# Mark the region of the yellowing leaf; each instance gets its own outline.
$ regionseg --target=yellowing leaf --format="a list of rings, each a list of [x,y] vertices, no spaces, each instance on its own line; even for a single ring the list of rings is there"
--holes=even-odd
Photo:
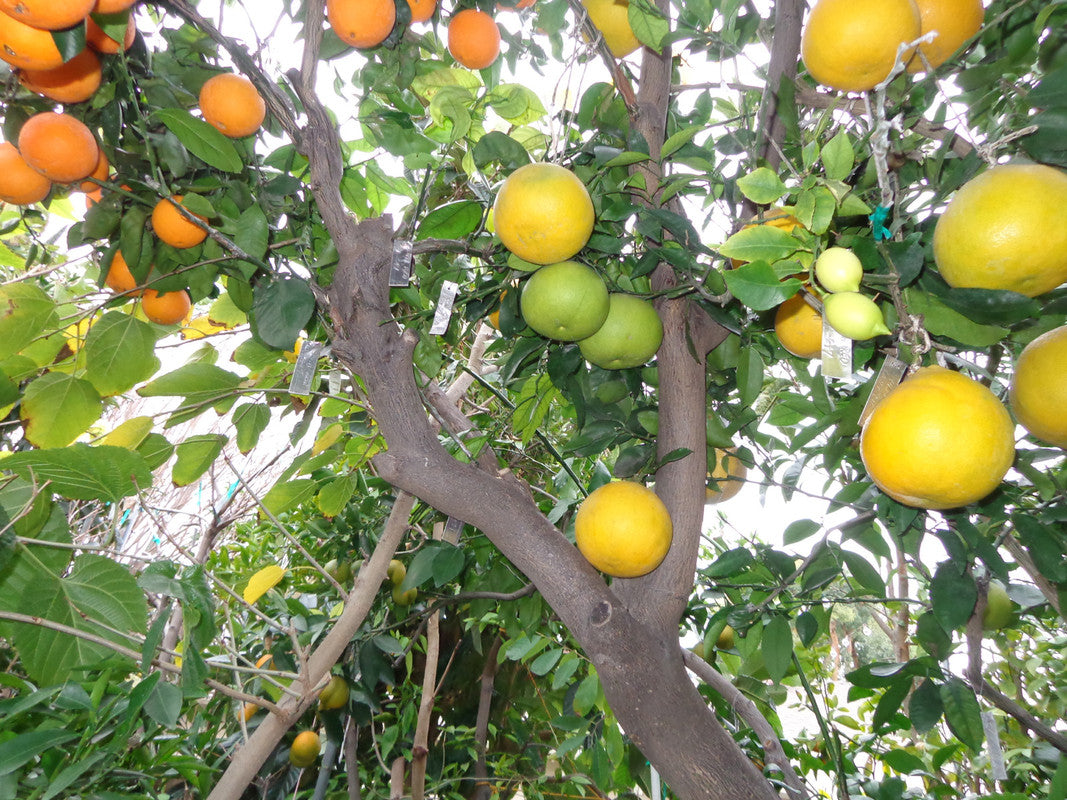
[[[260,570],[253,575],[243,591],[243,597],[246,602],[252,605],[270,589],[279,583],[285,574],[285,570],[279,566],[272,564]]]
[[[225,331],[229,329],[227,325],[217,323],[206,315],[193,318],[181,328],[180,335],[184,340],[198,339]]]
[[[335,422],[328,426],[320,435],[314,444],[312,450],[312,455],[318,455],[328,449],[338,441],[344,432],[344,428],[341,423]]]
[[[98,444],[121,447],[131,450],[136,450],[152,430],[153,424],[152,416],[138,416],[125,421],[102,438]]]

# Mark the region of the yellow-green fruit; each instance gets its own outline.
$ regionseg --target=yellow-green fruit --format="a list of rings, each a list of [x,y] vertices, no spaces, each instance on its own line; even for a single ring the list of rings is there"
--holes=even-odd
[[[872,299],[858,292],[838,292],[824,298],[824,314],[827,321],[836,331],[851,339],[859,341],[891,333],[885,324],[881,311]]]
[[[413,587],[405,591],[400,591],[400,584],[398,583],[392,587],[392,595],[393,599],[398,605],[405,606],[411,605],[417,598],[417,588]]]
[[[323,710],[335,710],[343,707],[347,704],[350,694],[350,689],[346,681],[341,676],[333,675],[325,687],[320,691],[318,699],[319,705]]]
[[[709,469],[708,478],[714,482],[714,488],[711,482],[706,486],[705,504],[717,504],[728,500],[737,495],[743,486],[748,467],[736,456],[736,448],[723,449],[719,448],[708,448],[708,465]]]
[[[323,566],[324,571],[339,584],[345,584],[352,579],[351,565],[347,562],[341,562],[337,559],[332,559]]]
[[[1009,393],[1010,405],[1018,421],[1035,437],[1045,442],[1067,449],[1067,326],[1062,326],[1039,336],[1026,346],[1016,362]]]
[[[726,625],[718,635],[716,643],[716,648],[723,650],[729,650],[733,648],[735,644],[735,631],[730,625]]]
[[[290,748],[289,759],[294,766],[301,768],[309,767],[317,761],[321,747],[321,741],[319,736],[315,731],[306,730],[297,734]]]
[[[1056,288],[1067,281],[1067,173],[1049,166],[1030,164],[1007,164],[994,167],[978,175],[958,190],[936,223],[933,241],[934,256],[941,275],[950,286],[962,288],[1004,289],[1035,297]]]
[[[1014,609],[1013,604],[1004,585],[1000,582],[995,580],[990,582],[987,589],[986,604],[982,618],[984,630],[996,630],[1006,627],[1011,621]]]
[[[814,266],[816,278],[821,286],[829,292],[855,292],[859,290],[863,274],[863,268],[859,259],[851,250],[841,247],[831,247],[821,253],[817,259]]]
[[[540,269],[527,280],[520,295],[520,308],[524,320],[532,329],[544,337],[561,341],[577,341],[592,335],[602,326],[609,313],[609,294],[606,286],[597,272],[586,265],[573,261],[563,261]]]
[[[617,58],[623,58],[640,47],[641,43],[634,33],[629,22],[629,0],[581,0],[594,27],[599,31],[612,54]]]
[[[580,179],[569,170],[556,164],[534,163],[517,168],[504,182],[498,191],[493,210],[496,231],[505,247],[518,257],[534,264],[554,264],[571,258],[584,247],[591,235],[595,221],[595,211],[587,189]]]
[[[394,585],[398,585],[403,581],[406,576],[406,567],[399,559],[392,559],[387,568],[387,575],[389,579]]]
[[[613,292],[609,299],[609,307],[602,325],[593,333],[578,342],[579,349],[586,360],[595,365],[605,369],[623,369],[645,365],[659,349],[663,336],[662,322],[654,306],[648,301],[634,295]]]

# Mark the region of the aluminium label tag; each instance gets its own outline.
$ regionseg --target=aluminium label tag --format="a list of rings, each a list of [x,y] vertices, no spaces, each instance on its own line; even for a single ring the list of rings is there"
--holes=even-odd
[[[306,340],[302,345],[296,361],[288,390],[291,395],[306,395],[310,393],[313,380],[319,359],[328,354],[329,348],[322,342]]]
[[[450,281],[444,281],[442,285],[434,316],[433,322],[429,331],[430,335],[441,335],[446,332],[451,318],[454,303],[459,287],[457,283]]]
[[[859,418],[859,424],[862,426],[875,409],[898,385],[907,371],[908,367],[906,363],[892,355],[887,355],[881,367]]]
[[[853,361],[852,340],[837,331],[824,318],[822,329],[822,348],[821,359],[824,379],[850,379],[853,372]]]
[[[389,287],[407,287],[410,282],[413,260],[413,244],[411,239],[399,239],[394,241],[393,254],[388,283]]]

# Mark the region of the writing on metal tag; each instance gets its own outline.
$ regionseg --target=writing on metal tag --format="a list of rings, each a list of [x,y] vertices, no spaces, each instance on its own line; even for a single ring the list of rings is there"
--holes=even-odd
[[[455,282],[445,281],[442,285],[432,325],[429,331],[430,335],[440,335],[446,332],[452,314],[453,306],[459,287]]]
[[[295,364],[288,391],[295,395],[306,395],[310,392],[318,361],[324,353],[325,345],[321,342],[307,340],[303,342]]]
[[[392,287],[406,287],[410,282],[412,263],[412,251],[413,247],[411,239],[399,239],[394,241],[393,256],[389,276],[388,285]]]
[[[882,365],[875,379],[873,386],[859,418],[860,425],[862,425],[880,403],[896,388],[907,371],[907,364],[894,356],[888,355]]]
[[[851,377],[853,372],[852,340],[837,331],[824,318],[822,329],[822,370],[824,378],[847,379]]]
[[[1004,759],[999,736],[999,730],[995,718],[991,712],[984,710],[980,715],[986,739],[993,779],[999,781],[1007,780],[1008,776],[1006,770]]]
[[[328,380],[328,391],[330,395],[337,395],[340,393],[342,376],[338,370],[334,370],[329,373]]]

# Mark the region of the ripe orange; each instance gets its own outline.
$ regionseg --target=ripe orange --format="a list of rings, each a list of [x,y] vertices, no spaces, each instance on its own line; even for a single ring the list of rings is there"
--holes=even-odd
[[[137,289],[138,283],[136,279],[132,274],[125,259],[119,249],[114,254],[105,279],[105,285],[117,294],[127,294],[133,297],[141,296],[142,292]]]
[[[327,0],[327,18],[334,31],[341,40],[354,47],[361,48],[370,48],[381,44],[391,33],[396,21],[396,10],[393,0]]]
[[[92,13],[108,14],[117,13],[125,10],[133,6],[138,0],[97,0]]]
[[[99,149],[98,163],[91,174],[87,177],[102,182],[106,181],[109,176],[109,172],[110,166],[109,161],[103,149]],[[87,193],[97,193],[101,192],[101,187],[90,179],[82,182],[79,186],[80,191]]]
[[[89,47],[100,53],[107,54],[116,54],[121,47],[125,51],[131,47],[136,37],[136,26],[132,13],[128,20],[122,44],[107,35],[101,27],[90,17],[86,19],[86,41]]]
[[[481,69],[489,67],[499,56],[500,48],[500,36],[499,29],[491,16],[484,11],[468,8],[460,11],[451,17],[447,29],[448,49],[455,60],[469,69]]]
[[[67,104],[82,102],[89,99],[101,85],[102,73],[100,60],[92,50],[86,49],[70,60],[58,67],[46,70],[19,70],[19,79],[23,86],[29,90],[55,101]]]
[[[532,7],[535,4],[536,0],[519,0],[519,2],[512,4],[507,4],[498,2],[496,7],[500,11],[516,11]]]
[[[899,45],[918,39],[921,26],[919,13],[912,0],[817,0],[809,15],[802,34],[801,55],[808,72],[821,84],[844,91],[865,91],[873,88],[888,77],[896,61]],[[910,54],[904,53],[901,62],[906,63]]]
[[[1016,362],[1009,393],[1010,404],[1018,420],[1034,437],[1067,450],[1067,341],[1067,326],[1062,326],[1037,337],[1025,347]]]
[[[247,702],[243,704],[241,711],[241,715],[245,723],[250,721],[260,709],[260,706],[251,702]]]
[[[437,6],[437,0],[407,0],[412,16],[412,22],[424,22],[429,20],[433,15]]]
[[[30,26],[5,13],[0,13],[0,58],[16,68],[39,70],[56,68],[63,64],[63,57],[56,45],[51,32]]]
[[[981,500],[998,486],[1012,463],[1014,456],[1014,424],[1002,403],[988,388],[960,373],[936,365],[919,369],[876,406],[864,425],[860,442],[860,453],[870,478],[889,496],[901,503],[918,508],[941,509],[955,508]]]
[[[999,165],[982,172],[959,189],[936,223],[933,241],[934,257],[941,275],[951,287],[1005,289],[1033,297],[1055,289],[1067,280],[1067,226],[1063,222],[1063,209],[1067,207],[1067,172],[1045,165],[1017,163]]]
[[[743,226],[743,231],[759,225],[767,225],[788,232],[801,225],[800,221],[790,213],[790,209],[774,206],[756,215],[751,222]],[[739,259],[731,259],[731,267],[736,268],[745,262]]]
[[[748,468],[736,455],[736,448],[723,449],[718,447],[713,450],[708,448],[708,477],[715,482],[714,488],[710,481],[706,487],[705,504],[717,504],[730,499],[739,493],[743,487]]]
[[[318,758],[321,746],[320,736],[314,731],[306,730],[297,734],[290,748],[289,759],[294,766],[301,768],[312,766]]]
[[[259,129],[265,117],[266,109],[264,101],[250,80],[246,76],[229,73],[224,73],[213,76],[204,83],[199,94],[199,105],[205,121],[227,136],[233,138],[240,138],[250,135]]]
[[[639,483],[627,481],[614,481],[597,488],[582,502],[575,517],[575,531],[576,543],[583,556],[597,569],[615,577],[631,578],[646,574],[659,566],[669,549],[672,541],[673,530],[671,516],[664,504],[652,490]]]
[[[779,305],[774,318],[775,333],[779,341],[788,352],[801,358],[813,358],[821,355],[823,317],[804,298],[799,292]]]
[[[498,191],[493,208],[495,228],[505,247],[521,259],[538,264],[552,264],[569,259],[584,247],[593,232],[595,211],[586,187],[574,173],[559,165],[544,162],[525,165],[515,170],[504,182]]]
[[[907,71],[913,73],[925,71],[926,67],[920,54],[933,69],[946,61],[968,40],[980,30],[984,19],[984,9],[981,0],[914,0],[919,11],[921,22],[921,35],[935,30],[939,35],[931,42],[921,44],[915,56],[908,62]]]
[[[99,160],[99,148],[93,134],[85,124],[71,115],[54,112],[41,112],[29,118],[24,124],[19,134],[18,149],[29,165],[57,184],[83,180],[95,170]]]
[[[152,289],[146,289],[142,298],[142,309],[149,320],[162,325],[170,325],[179,323],[188,316],[191,308],[191,303],[188,293],[183,290],[160,293]]]
[[[59,30],[71,27],[85,19],[93,8],[96,0],[0,0],[0,10],[23,23],[39,29],[50,30]]]
[[[207,236],[207,231],[186,218],[177,208],[177,204],[181,203],[184,195],[174,195],[173,197],[161,199],[154,208],[151,217],[154,232],[162,241],[176,248],[181,249],[192,247],[202,243]],[[207,222],[206,218],[193,214],[197,218]]]
[[[45,199],[53,183],[31,167],[25,160],[14,145],[4,141],[0,146],[0,201],[17,205],[30,205]]]

